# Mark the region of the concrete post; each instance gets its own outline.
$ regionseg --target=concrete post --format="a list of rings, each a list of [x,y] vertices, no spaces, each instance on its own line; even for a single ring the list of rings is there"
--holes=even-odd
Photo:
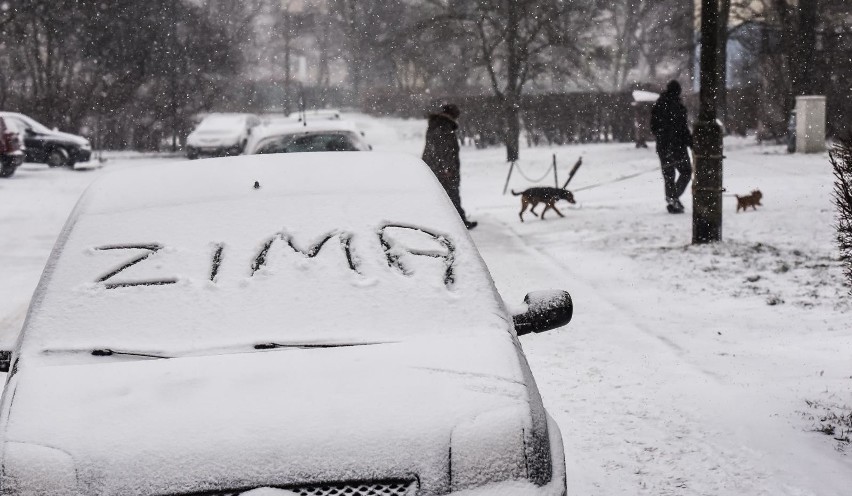
[[[796,96],[796,153],[820,153],[826,150],[826,96]]]

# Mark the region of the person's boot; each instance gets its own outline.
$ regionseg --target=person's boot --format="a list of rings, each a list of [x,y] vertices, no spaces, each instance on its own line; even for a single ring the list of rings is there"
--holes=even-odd
[[[679,202],[677,199],[667,199],[667,211],[671,214],[679,214],[684,212],[683,206]]]
[[[685,210],[685,208],[678,198],[675,198],[674,201],[675,207],[678,211],[678,213],[683,213]]]
[[[474,229],[478,224],[478,222],[476,221],[464,220],[464,223],[467,229],[470,230]]]

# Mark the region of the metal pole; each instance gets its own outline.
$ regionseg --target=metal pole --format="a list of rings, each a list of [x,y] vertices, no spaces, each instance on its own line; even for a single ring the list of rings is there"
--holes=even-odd
[[[557,165],[556,154],[553,154],[553,161],[552,165],[554,177],[554,186],[555,188],[559,188],[558,179],[557,169]]]
[[[721,75],[718,71],[719,39],[719,27],[718,0],[702,0],[701,23],[700,78],[700,115],[695,127],[694,138],[695,173],[693,185],[693,244],[701,244],[722,241],[722,188],[723,170],[722,166],[723,152],[722,133],[717,121],[717,105],[721,82]]]
[[[507,191],[510,180],[514,166],[515,166],[515,161],[510,162],[510,167],[504,187],[503,191],[503,195],[505,195]]]

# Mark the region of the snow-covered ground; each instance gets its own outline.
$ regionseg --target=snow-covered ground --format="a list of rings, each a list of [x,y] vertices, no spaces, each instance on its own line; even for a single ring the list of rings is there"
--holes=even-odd
[[[518,304],[528,291],[553,288],[569,289],[575,301],[575,320],[563,330],[521,338],[548,409],[561,426],[566,446],[569,495],[850,495],[852,472],[848,444],[816,431],[826,415],[849,415],[852,408],[852,332],[847,324],[851,310],[833,238],[832,175],[826,156],[789,156],[779,147],[760,147],[749,141],[731,140],[726,147],[725,184],[729,192],[744,194],[758,187],[764,193],[763,207],[737,215],[735,198],[725,198],[724,243],[701,247],[691,245],[691,204],[686,197],[687,215],[669,215],[664,208],[661,179],[653,150],[637,150],[627,143],[523,149],[520,170],[530,177],[544,176],[555,152],[561,181],[581,154],[585,162],[572,183],[577,205],[558,204],[566,218],[551,213],[544,222],[527,214],[525,224],[518,220],[519,198],[501,194],[508,169],[502,149],[463,149],[462,198],[469,215],[481,223],[472,233],[507,304]],[[0,181],[0,342],[8,346],[21,326],[32,293],[50,249],[76,199],[89,183],[107,171],[166,162],[175,158],[114,155],[103,166],[70,172],[27,163],[10,179]],[[348,116],[357,121],[376,150],[421,152],[425,122]],[[516,171],[509,187],[518,191],[530,185]],[[552,185],[552,174],[542,183]]]

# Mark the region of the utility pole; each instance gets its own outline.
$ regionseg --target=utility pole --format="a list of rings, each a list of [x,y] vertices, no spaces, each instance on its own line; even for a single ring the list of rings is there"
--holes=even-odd
[[[701,24],[700,77],[700,110],[699,119],[695,127],[694,137],[695,175],[693,185],[693,244],[701,244],[722,241],[722,210],[723,146],[721,129],[717,122],[717,103],[720,92],[721,76],[718,71],[719,43],[720,30],[718,0],[702,0]]]
[[[290,113],[291,98],[291,84],[292,80],[291,67],[292,20],[290,10],[290,4],[289,0],[282,0],[283,18],[284,54],[284,114],[287,115]]]
[[[169,76],[170,96],[171,100],[170,105],[172,136],[171,152],[177,152],[178,136],[178,113],[177,90],[177,53],[178,49],[177,42],[177,31],[176,27],[177,19],[177,0],[170,1],[170,23],[169,40],[170,44],[169,57],[169,62],[170,72]]]

